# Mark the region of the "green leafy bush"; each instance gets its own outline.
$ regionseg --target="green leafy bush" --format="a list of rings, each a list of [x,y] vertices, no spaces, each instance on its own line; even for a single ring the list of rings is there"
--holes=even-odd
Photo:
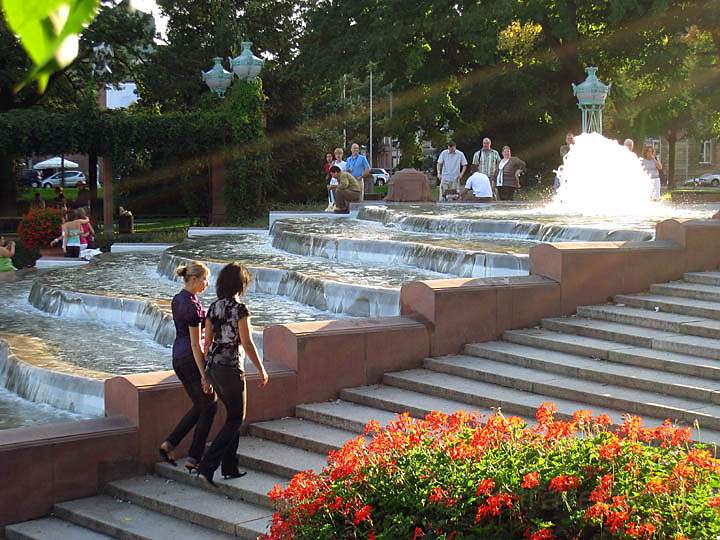
[[[420,421],[403,414],[384,429],[375,421],[365,427],[373,439],[356,438],[328,456],[328,466],[319,474],[308,471],[296,475],[285,488],[277,485],[269,494],[279,508],[266,539],[426,539],[449,540],[472,539],[587,539],[715,540],[720,532],[720,463],[705,446],[689,446],[691,430],[666,423],[654,428],[643,428],[640,418],[628,416],[614,430],[608,415],[593,416],[590,411],[577,411],[570,421],[557,420],[553,404],[543,404],[536,413],[537,426],[528,427],[523,420],[495,414],[484,420],[462,411],[449,416],[435,411]]]

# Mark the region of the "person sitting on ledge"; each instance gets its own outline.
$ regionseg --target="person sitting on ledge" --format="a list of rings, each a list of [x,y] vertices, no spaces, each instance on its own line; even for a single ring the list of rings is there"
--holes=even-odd
[[[360,200],[361,196],[361,188],[357,179],[350,173],[342,171],[337,165],[333,165],[330,169],[330,174],[332,178],[338,180],[337,185],[328,185],[329,189],[333,190],[335,195],[335,213],[349,213],[349,202],[356,202]]]
[[[17,270],[12,263],[12,258],[15,254],[15,243],[12,241],[6,241],[4,237],[0,237],[0,273],[5,272],[9,272]]]
[[[492,202],[493,198],[492,186],[491,185],[490,180],[486,174],[479,172],[474,172],[467,180],[464,188],[461,192],[460,197],[461,201],[466,202]]]

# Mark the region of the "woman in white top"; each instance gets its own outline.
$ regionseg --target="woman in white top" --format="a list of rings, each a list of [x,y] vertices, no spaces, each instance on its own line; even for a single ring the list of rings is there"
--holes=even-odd
[[[342,171],[346,171],[347,167],[346,161],[343,160],[343,156],[344,152],[343,149],[338,147],[334,151],[334,156],[335,158],[332,164],[338,166]]]
[[[652,146],[648,145],[644,148],[643,153],[642,164],[645,170],[652,180],[652,200],[660,200],[661,192],[661,187],[660,172],[662,169],[662,165],[660,161],[656,159],[655,149]]]

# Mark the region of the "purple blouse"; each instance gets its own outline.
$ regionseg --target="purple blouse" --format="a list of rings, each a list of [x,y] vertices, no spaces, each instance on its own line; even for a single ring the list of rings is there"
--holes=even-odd
[[[173,319],[176,331],[176,336],[173,346],[172,355],[173,359],[181,359],[192,355],[191,342],[189,332],[189,327],[196,327],[204,323],[206,313],[197,295],[191,293],[184,289],[174,296],[171,304]]]

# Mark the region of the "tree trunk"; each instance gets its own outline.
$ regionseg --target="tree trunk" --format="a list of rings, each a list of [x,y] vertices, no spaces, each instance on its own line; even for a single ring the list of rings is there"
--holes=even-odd
[[[97,174],[98,166],[98,155],[92,152],[89,156],[89,184],[91,207],[91,213],[92,219],[95,223],[99,222],[101,216],[98,201],[98,178]]]
[[[673,128],[667,132],[668,148],[668,158],[665,164],[663,164],[666,175],[668,189],[674,189],[675,185],[675,171],[676,153],[677,133]]]
[[[17,217],[17,184],[12,159],[8,156],[0,155],[0,216],[13,217]]]

